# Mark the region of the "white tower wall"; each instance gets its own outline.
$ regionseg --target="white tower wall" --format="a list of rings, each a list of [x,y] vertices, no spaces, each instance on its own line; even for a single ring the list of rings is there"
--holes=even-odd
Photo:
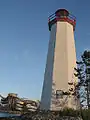
[[[66,95],[61,98],[57,99],[56,96],[56,90],[61,90],[65,92],[68,92],[70,87],[68,84],[68,82],[77,82],[77,80],[74,76],[74,69],[76,66],[76,54],[75,49],[74,36],[73,25],[67,22],[57,21],[56,23],[52,25],[50,33],[50,38],[48,52],[46,66],[44,78],[44,82],[43,87],[41,99],[41,109],[50,110],[55,110],[62,109],[66,107],[77,109],[79,107],[79,103],[76,97],[71,95],[69,96]]]
[[[52,84],[53,80],[52,82],[53,76],[53,70],[54,56],[54,50],[56,38],[56,25],[55,23],[52,27],[52,29],[50,33],[50,38],[48,50],[47,59],[45,71],[44,78],[43,88],[42,92],[41,101],[41,109],[48,109],[46,110],[50,109],[51,102],[52,90]]]
[[[71,81],[73,79],[74,75],[73,76],[74,71],[74,67],[76,67],[76,55],[75,48],[74,37],[73,26],[70,24],[66,22],[59,22],[61,21],[57,22],[57,31],[55,37],[56,35],[56,43],[54,57],[54,62],[53,75],[53,79],[51,80],[55,81],[57,91],[59,89],[61,89],[67,91],[68,89],[68,81]]]

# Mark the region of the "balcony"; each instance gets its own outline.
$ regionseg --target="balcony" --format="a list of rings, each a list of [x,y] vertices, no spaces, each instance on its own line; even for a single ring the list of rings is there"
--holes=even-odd
[[[51,30],[52,25],[59,21],[66,22],[71,23],[69,24],[73,25],[74,31],[75,29],[76,21],[76,17],[71,14],[66,10],[65,9],[61,9],[57,11],[53,14],[48,17],[48,20],[49,30]]]

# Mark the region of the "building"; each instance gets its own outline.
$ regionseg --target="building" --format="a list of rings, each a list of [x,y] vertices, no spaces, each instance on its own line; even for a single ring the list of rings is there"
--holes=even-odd
[[[49,46],[48,50],[46,66],[45,71],[43,87],[42,91],[41,102],[40,108],[42,109],[49,110],[59,110],[65,108],[69,108],[78,109],[79,107],[79,100],[77,97],[75,89],[75,85],[78,83],[77,78],[75,78],[74,73],[75,72],[74,68],[76,68],[76,53],[75,48],[74,33],[76,22],[76,18],[70,14],[67,10],[63,9],[58,9],[54,14],[49,17],[48,26],[49,24],[50,37]]]
[[[40,101],[38,100],[33,100],[21,98],[18,97],[18,94],[13,93],[9,93],[7,97],[2,97],[4,96],[0,95],[1,99],[0,104],[1,102],[0,110],[7,111],[17,111],[22,112],[35,111],[40,108]]]

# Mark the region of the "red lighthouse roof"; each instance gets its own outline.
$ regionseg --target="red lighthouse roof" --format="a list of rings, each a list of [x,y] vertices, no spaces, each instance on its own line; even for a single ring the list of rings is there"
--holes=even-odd
[[[58,9],[55,13],[56,15],[60,15],[59,14],[64,16],[68,16],[69,14],[69,12],[65,9]]]

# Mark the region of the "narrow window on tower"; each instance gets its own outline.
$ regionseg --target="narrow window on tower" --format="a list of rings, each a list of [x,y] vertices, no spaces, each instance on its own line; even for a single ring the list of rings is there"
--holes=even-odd
[[[63,98],[63,91],[61,90],[56,90],[56,99]]]

